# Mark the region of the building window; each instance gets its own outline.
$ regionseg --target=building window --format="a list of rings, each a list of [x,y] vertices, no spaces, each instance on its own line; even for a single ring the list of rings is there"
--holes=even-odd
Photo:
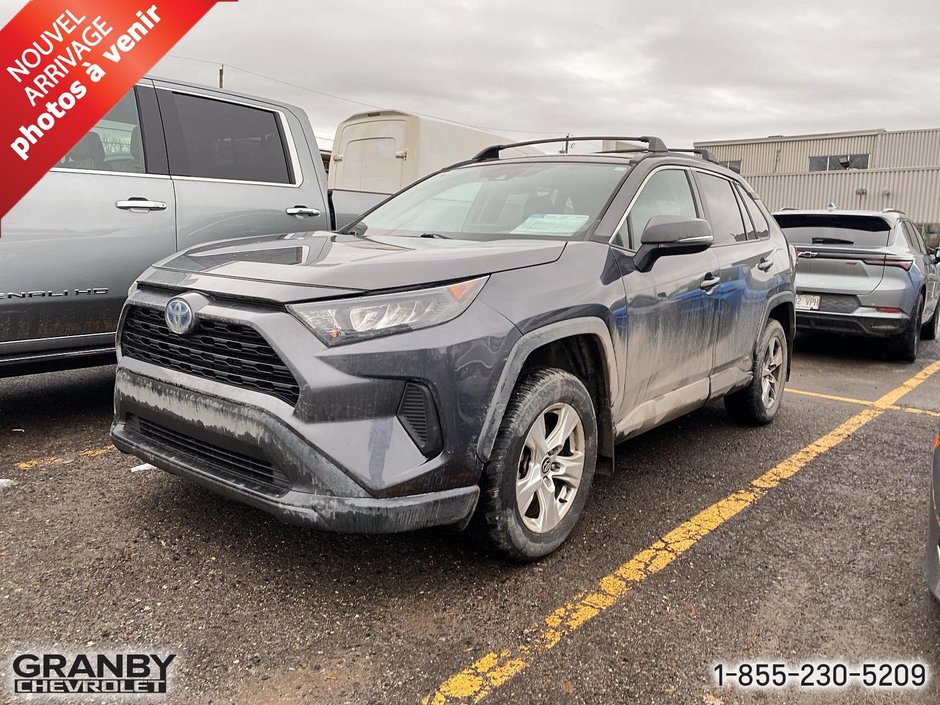
[[[726,160],[717,162],[722,166],[723,166],[737,173],[741,174],[741,160]]]
[[[809,171],[813,172],[818,171],[836,171],[850,169],[865,169],[869,168],[869,154],[853,154],[849,155],[843,154],[842,155],[820,156],[813,156],[809,158]]]

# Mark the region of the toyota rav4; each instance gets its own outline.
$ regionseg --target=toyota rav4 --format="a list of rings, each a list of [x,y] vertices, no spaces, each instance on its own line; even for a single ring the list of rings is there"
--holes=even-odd
[[[522,561],[545,556],[563,543],[584,513],[598,456],[612,457],[616,444],[720,398],[737,422],[766,425],[777,415],[788,376],[794,327],[794,267],[791,249],[768,211],[742,177],[700,155],[671,151],[656,137],[608,138],[643,142],[646,147],[610,153],[499,158],[508,145],[493,146],[404,190],[339,233],[309,232],[200,245],[162,261],[140,276],[121,315],[113,440],[123,452],[291,521],[346,532],[395,532],[436,525],[473,526],[497,553]]]

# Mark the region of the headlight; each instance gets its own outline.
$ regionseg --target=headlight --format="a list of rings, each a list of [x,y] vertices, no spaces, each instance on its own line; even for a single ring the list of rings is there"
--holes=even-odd
[[[289,305],[288,310],[305,324],[325,345],[332,346],[429,327],[452,320],[465,311],[480,292],[488,277],[483,277],[441,287],[345,300]]]

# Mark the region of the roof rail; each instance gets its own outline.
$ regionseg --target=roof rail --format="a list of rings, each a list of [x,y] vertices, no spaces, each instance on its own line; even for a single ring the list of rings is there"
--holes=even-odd
[[[664,152],[668,151],[666,145],[660,138],[653,136],[627,137],[623,136],[569,136],[564,137],[534,140],[512,143],[494,145],[484,148],[469,161],[476,162],[498,159],[500,152],[508,149],[528,146],[563,142],[568,143],[575,141],[634,141],[648,144],[648,149],[639,151]]]
[[[693,148],[691,149],[670,149],[669,152],[690,153],[697,154],[707,161],[714,163],[719,163],[712,155],[709,150],[702,148]]]
[[[893,208],[886,208],[882,210],[882,213],[896,213],[901,215],[905,215],[907,214],[903,211],[899,209]]]

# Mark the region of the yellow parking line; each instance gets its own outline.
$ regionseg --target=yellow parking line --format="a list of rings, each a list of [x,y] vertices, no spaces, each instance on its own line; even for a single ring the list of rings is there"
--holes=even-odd
[[[786,392],[808,397],[817,398],[858,405],[881,408],[887,410],[898,411],[940,418],[940,412],[901,405],[892,404],[888,405],[881,404],[877,401],[864,400],[848,397],[820,393],[797,389],[787,388]]]
[[[103,447],[85,450],[80,452],[80,456],[90,458],[94,458],[112,452],[116,450],[115,446],[111,445],[108,445]]]
[[[46,466],[60,461],[62,459],[57,456],[48,456],[46,457],[36,458],[20,462],[15,465],[16,468],[20,470],[31,470]]]
[[[939,361],[929,366],[837,427],[750,482],[748,486],[735,492],[709,507],[671,531],[599,580],[588,594],[578,595],[545,617],[536,634],[529,642],[487,653],[468,667],[447,679],[431,694],[422,699],[423,705],[447,705],[478,702],[527,668],[536,656],[553,648],[566,637],[614,605],[639,583],[662,570],[701,540],[746,508],[759,500],[782,482],[798,473],[817,457],[836,447],[868,423],[894,407],[897,401],[940,369]]]
[[[19,462],[15,464],[16,469],[23,470],[32,470],[63,462],[67,459],[60,456],[48,456],[44,457],[36,458]],[[79,457],[90,458],[96,458],[117,450],[113,445],[83,450],[78,453]]]

